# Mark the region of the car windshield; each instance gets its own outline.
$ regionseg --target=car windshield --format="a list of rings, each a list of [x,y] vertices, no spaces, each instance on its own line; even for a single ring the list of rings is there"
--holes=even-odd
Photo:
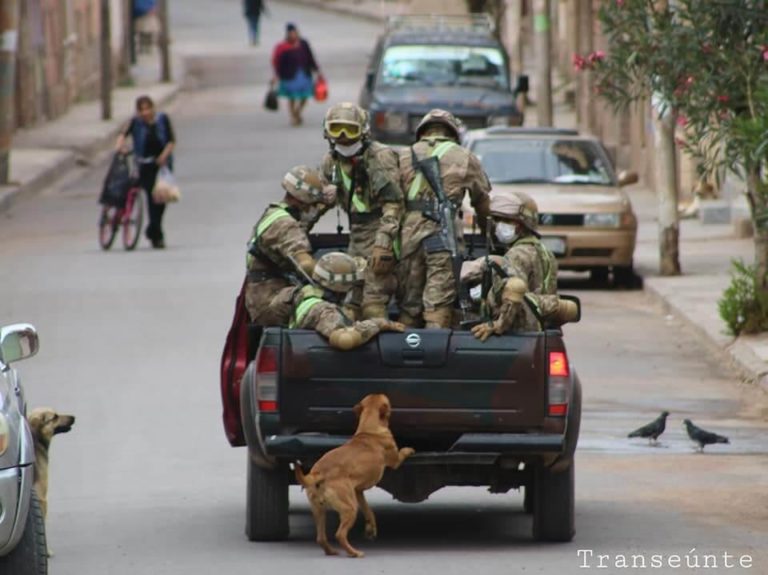
[[[442,45],[403,45],[388,48],[383,57],[379,73],[379,83],[384,86],[420,85],[425,86],[444,86],[451,85],[474,86],[496,89],[507,89],[509,84],[501,50],[490,47],[473,47]]]
[[[593,185],[613,185],[612,172],[606,164],[605,156],[596,144],[586,141],[562,140],[550,140],[491,138],[477,141],[472,149],[480,159],[491,183],[527,183]]]

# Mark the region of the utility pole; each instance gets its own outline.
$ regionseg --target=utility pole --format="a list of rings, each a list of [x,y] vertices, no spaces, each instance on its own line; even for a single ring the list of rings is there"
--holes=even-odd
[[[20,5],[17,0],[1,0],[0,5],[0,184],[7,184],[9,179],[12,136],[15,124],[14,114],[16,53],[18,41],[19,13]]]
[[[534,0],[534,28],[535,44],[538,63],[536,92],[538,126],[552,126],[553,122],[551,72],[552,65],[551,34],[550,18],[551,14],[551,0]]]
[[[159,42],[160,46],[161,66],[161,82],[171,82],[171,75],[170,46],[169,27],[168,4],[167,0],[158,0],[158,14],[160,21],[160,37]]]
[[[111,24],[110,11],[110,0],[101,0],[100,5],[100,56],[101,76],[100,80],[101,112],[102,120],[108,120],[112,119],[112,87],[113,83],[112,72]]]

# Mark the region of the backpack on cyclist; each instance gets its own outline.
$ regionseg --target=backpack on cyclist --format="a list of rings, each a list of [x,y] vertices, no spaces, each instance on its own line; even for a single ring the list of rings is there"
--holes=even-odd
[[[117,153],[114,157],[104,182],[101,194],[99,200],[101,204],[120,208],[124,208],[131,183],[130,167],[125,155]]]

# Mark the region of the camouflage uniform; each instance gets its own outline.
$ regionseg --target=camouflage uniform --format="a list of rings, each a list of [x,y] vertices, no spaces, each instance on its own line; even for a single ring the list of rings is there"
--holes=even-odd
[[[446,196],[459,212],[465,192],[469,191],[472,204],[478,215],[480,225],[484,228],[488,208],[490,184],[478,158],[469,151],[457,144],[454,138],[438,136],[422,138],[410,148],[404,150],[400,156],[400,164],[402,188],[406,194],[406,213],[403,221],[401,235],[401,259],[398,269],[399,286],[398,298],[403,320],[410,323],[424,315],[428,325],[450,327],[450,314],[447,310],[452,308],[457,296],[451,256],[440,236],[440,224],[424,215],[425,211],[435,210],[437,203],[435,193],[413,164],[413,152],[419,161],[433,155],[438,158],[443,186]],[[456,233],[461,234],[462,224],[457,217],[456,222]],[[441,313],[446,314],[438,320]]]
[[[361,156],[351,159],[337,157],[331,152],[326,154],[321,167],[324,180],[337,186],[337,205],[349,214],[350,226],[350,240],[348,252],[353,257],[370,257],[375,246],[397,252],[397,239],[399,234],[403,200],[399,182],[398,156],[394,150],[376,142],[370,142]],[[370,306],[385,307],[395,290],[396,278],[393,271],[387,274],[375,274],[370,264],[365,273],[363,286],[354,288],[347,302],[357,315],[361,304],[364,310]]]
[[[371,319],[360,321],[354,321],[347,316],[339,305],[330,302],[323,299],[323,290],[310,286],[306,286],[302,288],[294,288],[291,292],[293,301],[290,328],[313,329],[329,340],[333,332],[345,328],[351,328],[361,335],[361,344],[366,343],[381,331],[381,320]]]
[[[270,304],[271,300],[284,288],[290,284],[285,275],[297,272],[295,265],[287,256],[296,259],[299,254],[309,254],[312,250],[307,234],[287,208],[285,203],[270,204],[254,228],[249,244],[251,248],[247,258],[247,281],[245,293],[246,308],[253,322],[262,325],[287,325],[289,317],[285,307],[281,309]]]

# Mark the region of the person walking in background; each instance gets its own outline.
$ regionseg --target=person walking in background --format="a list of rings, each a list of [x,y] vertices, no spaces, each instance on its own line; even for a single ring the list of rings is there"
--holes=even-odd
[[[273,87],[279,83],[278,94],[288,99],[292,126],[297,126],[303,123],[302,112],[307,101],[313,94],[314,89],[313,72],[317,75],[318,79],[322,78],[320,71],[308,42],[300,37],[296,25],[289,22],[286,26],[285,40],[277,44],[273,52],[272,61],[274,76],[271,83]]]
[[[173,166],[173,152],[175,145],[175,137],[169,117],[161,112],[157,112],[153,101],[147,94],[136,99],[136,114],[122,133],[118,136],[116,147],[119,152],[124,152],[126,148],[126,138],[130,136],[133,142],[134,156],[139,168],[139,181],[147,196],[149,216],[149,224],[145,233],[154,248],[161,249],[165,247],[162,220],[166,205],[154,201],[152,194],[160,168],[166,166],[172,170]]]
[[[260,20],[261,14],[264,10],[265,6],[263,0],[243,0],[244,14],[248,24],[250,41],[252,46],[258,46],[260,41]]]

